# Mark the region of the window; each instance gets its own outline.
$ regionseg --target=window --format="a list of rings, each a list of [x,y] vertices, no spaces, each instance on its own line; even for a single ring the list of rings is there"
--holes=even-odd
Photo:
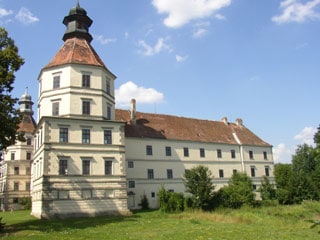
[[[222,158],[222,153],[221,149],[217,149],[217,158]]]
[[[26,182],[25,185],[25,189],[26,191],[30,191],[30,182]]]
[[[265,166],[265,176],[269,177],[267,176],[269,176],[269,167],[267,166]]]
[[[134,168],[134,162],[132,161],[128,161],[128,168]]]
[[[14,191],[19,191],[19,182],[14,182]]]
[[[90,115],[90,101],[87,100],[83,100],[82,103],[82,114],[86,115]]]
[[[106,81],[106,90],[107,94],[111,95],[110,94],[111,92],[110,88],[111,90],[110,86],[110,82],[107,78]]]
[[[205,157],[205,149],[204,148],[200,148],[200,157],[203,157],[201,158]]]
[[[31,160],[31,152],[26,152],[26,160]]]
[[[224,173],[223,169],[219,169],[219,178],[224,178]]]
[[[112,131],[110,130],[104,130],[104,144],[112,144]]]
[[[263,154],[264,160],[268,160],[267,154],[268,153],[264,151]]]
[[[236,158],[236,154],[235,150],[231,150],[231,157],[232,159]]]
[[[251,177],[255,177],[255,167],[253,165],[251,168]]]
[[[154,179],[154,173],[153,169],[148,169],[147,171],[147,175],[148,179]]]
[[[59,160],[59,175],[67,175],[68,173],[68,164],[67,160],[63,159],[64,160]]]
[[[62,142],[68,142],[68,128],[64,127],[61,127],[59,130],[59,141]]]
[[[135,188],[135,181],[130,180],[129,182],[128,180],[128,187],[131,188]]]
[[[155,192],[151,192],[151,198],[155,198],[156,195]]]
[[[19,175],[19,167],[14,167],[14,175]]]
[[[110,120],[111,118],[111,106],[107,106],[107,119]]]
[[[90,142],[90,129],[82,129],[82,143],[85,144],[89,144]]]
[[[152,146],[151,145],[147,145],[146,148],[146,155],[153,155]]]
[[[82,174],[85,175],[90,175],[90,160],[82,160]]]
[[[53,79],[53,88],[55,89],[56,88],[60,88],[60,76],[54,76]]]
[[[13,151],[11,154],[11,160],[15,160],[15,153]]]
[[[59,102],[53,102],[52,105],[52,116],[58,116],[59,114]]]
[[[166,156],[171,156],[172,155],[171,148],[172,147],[168,146],[166,147],[165,148]]]
[[[253,191],[257,190],[257,186],[258,185],[254,184],[253,183],[252,188]]]
[[[186,147],[183,148],[184,152],[184,156],[187,157],[189,156],[189,149]]]
[[[112,173],[112,161],[110,160],[105,160],[105,175],[111,175]]]
[[[32,139],[31,138],[27,138],[27,142],[26,140],[27,145],[32,145]]]
[[[237,169],[233,169],[233,175],[237,173]]]
[[[171,169],[167,169],[167,177],[168,179],[172,179],[173,177],[173,170]]]
[[[90,88],[90,75],[86,74],[83,74],[82,77],[82,87]]]
[[[252,161],[253,158],[254,160],[253,151],[249,151],[249,157]]]

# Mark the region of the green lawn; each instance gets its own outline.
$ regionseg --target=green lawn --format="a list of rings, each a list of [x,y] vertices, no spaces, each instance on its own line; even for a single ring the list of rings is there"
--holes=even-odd
[[[212,213],[194,212],[187,212],[176,214],[165,214],[158,211],[138,212],[129,217],[108,217],[86,218],[62,220],[38,220],[32,217],[28,211],[5,212],[0,214],[6,224],[5,233],[0,236],[2,239],[60,239],[164,239],[217,239],[221,240],[226,239],[243,239],[247,240],[252,239],[258,240],[271,239],[291,240],[298,239],[308,240],[315,239],[320,240],[320,226],[310,229],[311,223],[304,220],[313,219],[320,219],[320,202],[307,202],[303,204],[295,206],[285,206],[254,208],[244,208],[237,210],[218,210]]]

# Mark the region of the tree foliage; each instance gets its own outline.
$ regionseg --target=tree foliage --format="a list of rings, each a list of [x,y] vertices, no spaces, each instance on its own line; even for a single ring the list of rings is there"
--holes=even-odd
[[[11,92],[13,89],[13,85],[15,78],[15,72],[19,70],[22,65],[24,64],[24,60],[20,57],[18,53],[18,49],[13,40],[9,37],[7,32],[4,28],[0,28],[0,149],[5,148],[13,144],[18,140],[23,140],[23,133],[17,134],[18,126],[21,120],[19,112],[15,107],[18,99],[11,96]]]
[[[214,186],[212,182],[212,177],[213,177],[211,172],[207,167],[200,165],[195,167],[191,169],[186,171],[184,175],[184,182],[186,190],[186,192],[188,192],[192,194],[193,206],[194,208],[203,209],[205,210],[209,208],[213,196]]]
[[[283,204],[287,204],[300,203],[304,200],[320,200],[320,126],[315,134],[314,139],[315,147],[310,145],[304,144],[298,146],[295,153],[292,158],[292,164],[277,164],[275,167],[275,176],[277,188],[277,196],[279,203]]]
[[[254,205],[255,201],[255,194],[252,190],[252,181],[250,177],[248,177],[246,173],[234,173],[229,182],[229,185],[224,187],[220,189],[218,194],[220,203],[223,207],[234,208],[239,208],[245,204],[248,205]]]
[[[263,179],[263,181],[261,181],[261,184],[259,188],[259,191],[261,195],[262,200],[272,200],[276,199],[276,190],[274,184],[270,183],[270,181],[268,177],[264,176]]]
[[[184,210],[184,197],[182,193],[178,193],[169,191],[164,188],[163,185],[161,185],[159,193],[158,193],[160,205],[160,210],[164,212],[171,212],[169,213],[176,212],[180,212]]]

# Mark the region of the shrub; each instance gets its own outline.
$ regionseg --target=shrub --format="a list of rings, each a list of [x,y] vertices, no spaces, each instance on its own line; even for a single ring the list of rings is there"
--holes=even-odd
[[[2,217],[0,217],[0,232],[3,232],[4,230],[5,223],[2,222]]]
[[[144,194],[145,195],[141,196],[141,201],[139,205],[140,206],[142,210],[148,210],[149,208],[149,204],[147,196]]]
[[[18,203],[24,207],[24,209],[29,210],[31,209],[31,198],[29,197],[22,197],[24,198],[19,198]]]
[[[178,193],[172,192],[165,190],[163,186],[161,186],[158,194],[160,203],[160,210],[164,212],[180,212],[184,210],[184,197],[182,193]]]

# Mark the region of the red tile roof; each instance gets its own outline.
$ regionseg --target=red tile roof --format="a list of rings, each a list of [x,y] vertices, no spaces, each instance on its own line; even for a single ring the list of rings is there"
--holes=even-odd
[[[229,123],[225,124],[224,122],[197,119],[168,115],[137,112],[136,115],[136,124],[132,124],[130,121],[130,111],[124,110],[116,109],[116,120],[126,122],[125,131],[126,137],[149,138],[180,140],[214,143],[233,144],[239,144],[234,136],[234,132],[243,145],[265,146],[270,147],[272,146],[261,139],[243,125],[239,125],[234,123]]]
[[[24,114],[22,118],[22,121],[20,122],[18,132],[34,133],[32,132],[34,131],[36,127],[36,123],[32,116],[28,114]]]
[[[99,66],[106,68],[105,64],[103,62],[91,45],[84,39],[74,37],[76,38],[71,38],[66,40],[63,45],[51,61],[44,68],[44,69],[61,65],[73,63],[90,65]]]

